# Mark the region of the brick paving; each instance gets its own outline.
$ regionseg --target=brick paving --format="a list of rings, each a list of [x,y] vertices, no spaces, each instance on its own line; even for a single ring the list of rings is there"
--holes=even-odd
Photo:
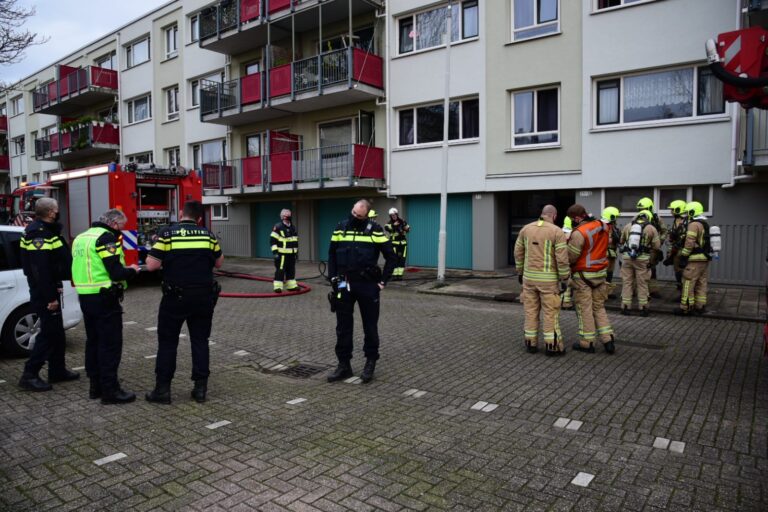
[[[325,383],[323,373],[304,379],[285,377],[273,367],[301,363],[330,368],[333,364],[334,322],[325,297],[327,288],[315,279],[313,292],[297,297],[258,300],[220,299],[212,335],[209,402],[199,405],[188,398],[191,387],[188,338],[182,338],[171,407],[139,401],[125,406],[104,406],[87,398],[86,382],[60,384],[50,393],[30,394],[15,389],[23,361],[0,358],[0,444],[0,510],[209,510],[213,511],[530,510],[768,510],[768,413],[766,363],[761,354],[761,327],[758,323],[704,318],[679,319],[665,314],[646,318],[609,315],[618,333],[617,355],[570,353],[559,359],[525,353],[521,342],[523,308],[514,304],[414,293],[409,284],[387,288],[382,300],[382,357],[373,384]],[[125,304],[125,345],[121,374],[125,388],[144,393],[153,383],[155,332],[159,289],[144,285],[128,291]],[[85,330],[80,326],[69,333],[68,363],[82,367]],[[221,279],[226,291],[269,290],[269,284]],[[570,344],[576,332],[575,314],[564,311],[562,324]],[[236,262],[231,268],[266,268],[262,263]],[[363,367],[359,344],[352,364],[358,373]],[[126,456],[97,466],[94,461],[119,454]],[[479,401],[499,406],[472,409]],[[358,322],[355,339],[363,338]]]

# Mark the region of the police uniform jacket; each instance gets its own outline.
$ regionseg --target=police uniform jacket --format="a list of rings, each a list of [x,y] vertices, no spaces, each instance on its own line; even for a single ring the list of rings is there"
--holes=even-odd
[[[298,253],[298,234],[297,229],[293,223],[287,225],[281,221],[273,226],[272,232],[270,236],[272,243],[271,248],[273,255],[296,254]]]
[[[30,297],[33,302],[38,301],[49,303],[59,299],[59,290],[62,286],[62,282],[71,279],[71,254],[67,243],[61,236],[62,225],[55,223],[51,223],[40,220],[35,220],[25,230],[20,243],[20,250],[22,267],[30,288]]]
[[[360,220],[351,215],[348,219],[339,223],[332,236],[329,251],[328,271],[330,279],[342,275],[351,281],[360,280],[375,280],[379,271],[378,262],[380,253],[385,257],[385,263],[383,273],[379,279],[382,284],[386,284],[391,277],[397,262],[397,257],[393,250],[391,242],[385,235],[380,225],[370,219]]]
[[[184,220],[159,230],[157,240],[151,248],[149,255],[162,261],[163,275],[163,281],[168,284],[181,287],[213,284],[213,268],[216,261],[222,254],[218,239],[206,228],[198,225],[193,221]]]

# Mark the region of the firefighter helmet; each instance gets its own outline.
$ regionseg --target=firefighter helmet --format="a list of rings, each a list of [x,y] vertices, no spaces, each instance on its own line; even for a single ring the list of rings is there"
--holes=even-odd
[[[620,214],[620,212],[618,208],[611,206],[607,206],[602,212],[602,221],[609,223],[613,222],[617,220]]]
[[[399,213],[397,209],[393,207],[394,208],[390,208],[388,214],[391,215],[397,215]]]
[[[375,219],[377,216],[376,210],[372,209],[368,211],[368,218],[371,219]]]
[[[572,230],[572,220],[570,217],[566,216],[563,221],[563,231],[569,234]]]
[[[653,200],[647,197],[643,197],[638,201],[636,206],[638,211],[646,210],[652,213],[654,208]]]
[[[685,211],[690,218],[691,218],[703,215],[704,209],[703,205],[697,201],[692,201],[687,203],[685,207]]]
[[[685,200],[674,200],[669,204],[668,209],[675,215],[683,215],[686,209],[686,204],[687,204]]]
[[[653,214],[648,210],[642,210],[636,215],[635,220],[638,222],[651,222],[653,218]]]

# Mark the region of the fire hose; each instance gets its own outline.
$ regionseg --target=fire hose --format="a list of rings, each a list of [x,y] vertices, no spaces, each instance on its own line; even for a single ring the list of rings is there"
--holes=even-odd
[[[285,291],[281,293],[272,292],[266,293],[248,293],[226,292],[220,292],[218,297],[229,298],[273,298],[300,295],[311,291],[311,287],[305,283],[297,282],[299,289],[292,291]],[[264,277],[251,274],[223,271],[216,271],[214,275],[221,277],[250,280],[264,282],[272,282],[273,278]]]

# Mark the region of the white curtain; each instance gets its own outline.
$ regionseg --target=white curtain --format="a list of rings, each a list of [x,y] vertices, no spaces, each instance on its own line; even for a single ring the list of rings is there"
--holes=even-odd
[[[446,20],[447,10],[445,6],[416,15],[416,49],[423,49],[438,46],[444,43],[444,37],[446,26]]]
[[[619,87],[609,88],[599,89],[598,93],[599,95],[598,101],[599,105],[598,120],[598,124],[606,124],[619,122]]]
[[[679,105],[692,102],[693,84],[693,68],[667,71],[628,77],[624,79],[625,91],[624,103],[625,109],[631,109],[664,106]]]

